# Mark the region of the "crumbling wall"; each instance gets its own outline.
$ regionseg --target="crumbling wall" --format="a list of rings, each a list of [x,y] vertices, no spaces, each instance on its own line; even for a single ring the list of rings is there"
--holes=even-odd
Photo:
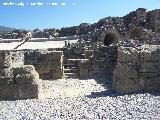
[[[112,86],[113,90],[114,90],[120,93],[132,93],[141,91],[145,91],[160,90],[160,50],[159,48],[160,46],[155,46],[151,45],[153,46],[141,46],[140,48],[126,47],[119,47],[118,50],[117,64],[113,75],[113,82]]]
[[[106,76],[112,76],[113,74],[114,69],[117,62],[116,59],[117,61],[117,47],[115,46],[102,46],[98,48],[95,52],[92,59],[91,60],[91,73],[90,71],[91,76],[99,77]]]
[[[35,70],[34,66],[28,65],[23,66],[25,65],[14,66],[14,65],[12,62],[12,56],[11,51],[0,51],[0,99],[25,99],[34,98],[38,98],[40,91],[41,93],[42,82],[39,78],[39,76],[37,72]]]
[[[63,78],[63,52],[61,51],[55,51],[39,50],[33,50],[35,51],[31,51],[25,52],[25,58],[24,60],[25,64],[29,64],[34,65],[36,70],[39,74],[41,79],[59,79]]]
[[[11,56],[12,62],[12,66],[15,66],[24,65],[24,51],[18,50],[13,50],[11,51],[12,57]]]

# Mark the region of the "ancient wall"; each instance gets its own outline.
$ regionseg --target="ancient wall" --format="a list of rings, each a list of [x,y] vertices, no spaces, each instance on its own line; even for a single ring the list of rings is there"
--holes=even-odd
[[[28,65],[24,65],[14,66],[14,65],[12,61],[12,55],[10,51],[0,51],[0,99],[25,99],[34,98],[38,98],[40,91],[41,93],[42,82],[39,78],[39,76],[37,72],[35,70],[34,66]]]
[[[91,76],[96,76],[94,77],[99,76],[99,77],[106,76],[112,76],[113,74],[114,69],[116,64],[117,56],[117,47],[115,46],[102,46],[96,50],[94,54],[92,59],[91,60],[91,73],[90,71]]]
[[[120,93],[132,93],[140,91],[146,91],[159,90],[160,88],[160,46],[154,45],[156,46],[153,45],[149,46],[142,46],[138,48],[128,47],[119,47],[118,50],[117,64],[114,71],[113,78],[113,82],[112,86],[113,90],[114,90]]]
[[[12,66],[15,66],[24,65],[24,51],[13,50],[11,51],[12,57],[11,56],[12,61]]]
[[[27,64],[34,65],[36,70],[39,74],[41,79],[59,79],[63,78],[63,52],[61,51],[56,51],[40,50],[35,50],[33,51],[34,50],[26,52],[25,51],[24,64]]]

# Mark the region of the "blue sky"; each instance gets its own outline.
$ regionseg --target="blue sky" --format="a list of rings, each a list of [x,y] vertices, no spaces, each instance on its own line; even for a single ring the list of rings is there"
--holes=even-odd
[[[96,22],[100,19],[109,16],[123,16],[134,10],[138,8],[147,8],[147,10],[160,9],[160,0],[1,0],[0,3],[0,26],[5,26],[18,28],[22,28],[30,30],[37,28],[43,29],[44,28],[59,28],[69,26],[78,25],[81,23],[92,23]],[[8,2],[18,3],[22,2],[25,3],[25,7],[19,6],[14,5],[12,6],[6,6],[2,4],[5,3],[10,3]],[[30,3],[34,3],[32,2],[38,3],[36,2],[44,3],[43,6],[30,6]],[[58,3],[58,5],[56,6],[50,6],[46,3]],[[64,6],[60,4],[65,3],[65,6]],[[26,4],[29,3],[28,5]]]

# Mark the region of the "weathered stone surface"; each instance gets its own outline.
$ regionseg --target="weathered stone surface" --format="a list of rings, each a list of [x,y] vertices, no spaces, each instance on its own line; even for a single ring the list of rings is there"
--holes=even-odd
[[[34,51],[30,53],[27,53],[25,56],[25,61],[26,61],[25,63],[34,65],[36,70],[39,73],[40,77],[40,78],[45,79],[49,79],[62,78],[63,76],[62,72],[61,71],[59,75],[57,72],[55,72],[55,77],[53,73],[52,75],[52,71],[61,70],[63,69],[63,52],[61,51],[51,51],[53,52],[47,51]],[[58,74],[58,78],[57,75],[57,73]],[[62,75],[61,77],[59,76]]]
[[[133,50],[132,52],[131,48],[123,49],[119,48],[118,51],[117,61],[123,61],[128,62],[137,61],[138,59],[138,55],[137,51],[135,51]]]
[[[25,66],[21,66],[14,68],[13,72],[14,76],[15,76],[19,74],[29,74],[33,72],[34,70],[35,72],[35,69],[33,65],[23,65]]]
[[[9,84],[7,85],[0,85],[0,99],[18,99],[19,98],[18,94],[19,96],[17,86],[16,84]]]
[[[143,88],[145,91],[149,91],[158,90],[160,89],[160,77],[159,76],[157,77],[147,78],[143,78],[143,82],[144,86]]]
[[[46,60],[47,61],[56,61],[64,59],[63,58],[63,52],[61,51],[53,51],[55,52],[50,52],[46,54],[42,54],[41,57],[40,57],[42,61]]]
[[[46,61],[42,63],[40,70],[45,70],[43,71],[47,70],[45,71],[50,70],[62,69],[62,60],[58,61]]]
[[[14,83],[13,78],[14,78],[13,74],[13,70],[10,68],[3,68],[5,69],[0,69],[0,84],[9,84]]]
[[[138,77],[137,79],[135,78],[126,78],[124,77],[122,78],[116,75],[113,76],[113,81],[112,86],[113,90],[114,90],[119,93],[130,93],[137,92],[142,90],[141,84],[139,82]]]
[[[88,78],[89,74],[89,72],[87,68],[80,68],[80,73],[79,74],[80,78]]]
[[[9,51],[0,51],[0,68],[9,67],[11,66],[12,62],[11,56],[11,52]]]
[[[40,87],[41,89],[40,84],[17,84],[18,88],[18,95],[20,99],[25,99],[38,98],[39,93],[41,90],[40,91]]]
[[[127,52],[130,50],[124,48],[123,51],[120,48],[118,52],[119,53],[121,53],[118,56],[121,61],[118,61],[116,67],[114,71],[112,88],[116,91],[122,93],[133,93],[142,90],[149,91],[156,90],[160,90],[160,77],[159,79],[160,73],[160,63],[159,61],[160,53],[157,47],[153,49],[151,48],[154,46],[151,46],[145,50],[145,48],[141,49],[141,51],[137,52]],[[121,58],[126,58],[124,59]],[[125,53],[125,57],[124,56]]]
[[[52,79],[62,79],[64,75],[64,73],[63,69],[58,69],[53,71],[52,72]]]
[[[29,74],[18,74],[15,78],[15,82],[18,84],[27,84],[38,83],[39,79],[39,74],[35,71]]]

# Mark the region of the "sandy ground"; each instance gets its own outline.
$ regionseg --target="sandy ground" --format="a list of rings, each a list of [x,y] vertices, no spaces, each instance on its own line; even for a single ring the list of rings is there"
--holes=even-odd
[[[25,49],[40,49],[55,48],[63,48],[65,44],[65,42],[63,41],[47,41],[45,42],[27,42],[23,44],[23,45],[18,48],[18,50]],[[11,43],[0,43],[0,50],[12,50],[17,46],[21,44],[23,42],[13,42]],[[70,40],[70,43],[75,43],[78,41],[76,40]]]
[[[43,80],[43,97],[41,98],[52,98],[63,97],[61,98],[70,97],[75,97],[86,96],[91,94],[91,92],[99,92],[107,90],[102,85],[97,83],[94,79],[81,80],[77,79],[67,79],[63,78],[65,79],[53,80]]]

